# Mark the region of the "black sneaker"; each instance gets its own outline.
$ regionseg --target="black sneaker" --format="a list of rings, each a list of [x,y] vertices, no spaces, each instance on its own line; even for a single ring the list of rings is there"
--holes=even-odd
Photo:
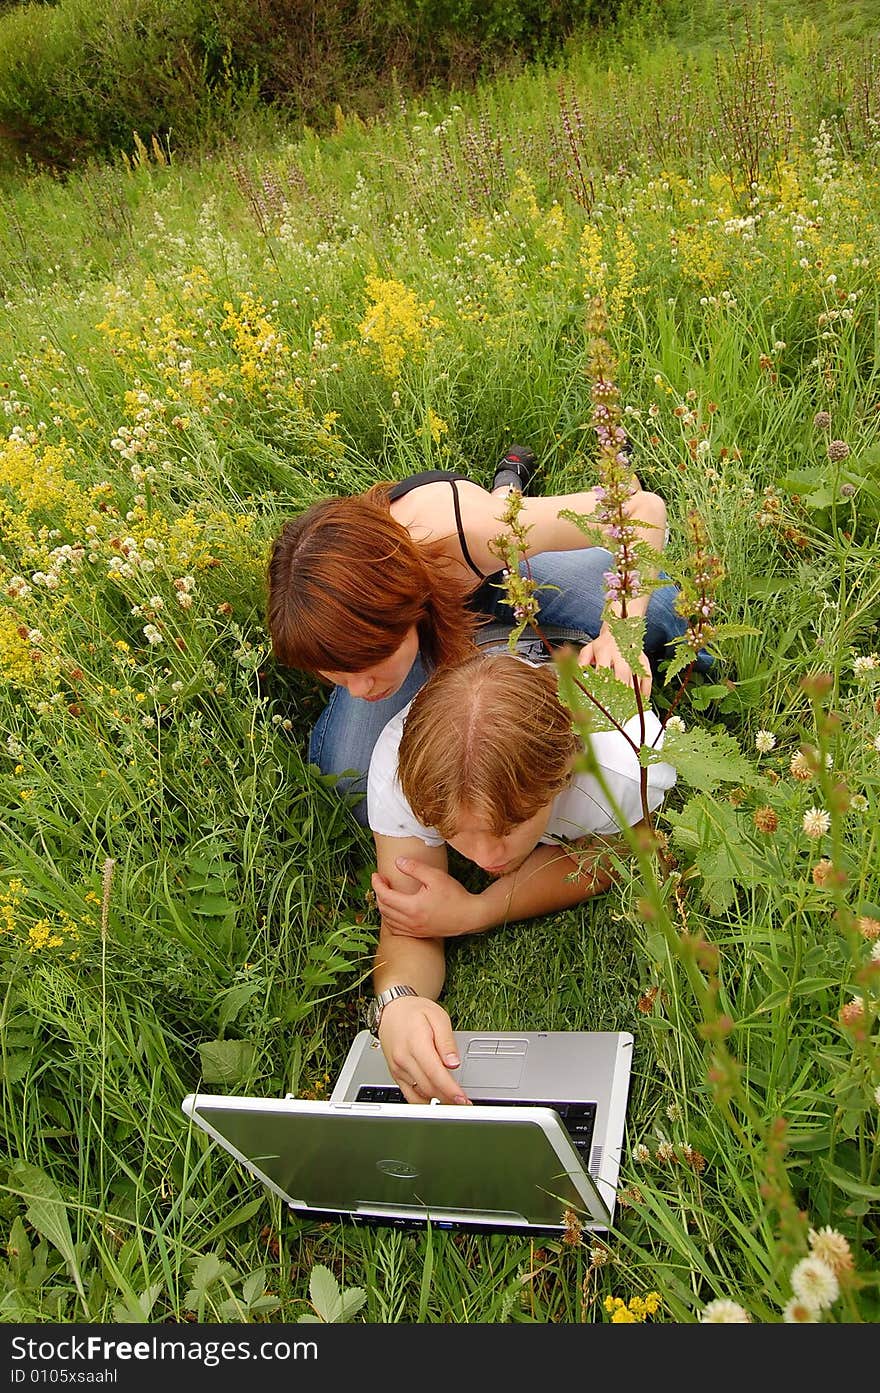
[[[492,485],[493,491],[502,487],[511,487],[525,494],[537,467],[537,456],[528,446],[511,445],[497,466]]]

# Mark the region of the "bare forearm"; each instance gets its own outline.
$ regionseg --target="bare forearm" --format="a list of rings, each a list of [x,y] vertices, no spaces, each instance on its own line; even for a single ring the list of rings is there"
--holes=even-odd
[[[575,880],[566,879],[578,870],[578,861],[559,847],[540,846],[530,855],[518,871],[500,878],[474,898],[475,923],[471,931],[479,932],[507,922],[525,919],[571,907],[607,889],[612,881],[605,859],[586,862]]]
[[[442,940],[413,938],[393,934],[383,927],[381,931],[373,968],[374,989],[377,994],[393,985],[404,984],[412,986],[420,996],[438,999],[445,980],[445,950]]]

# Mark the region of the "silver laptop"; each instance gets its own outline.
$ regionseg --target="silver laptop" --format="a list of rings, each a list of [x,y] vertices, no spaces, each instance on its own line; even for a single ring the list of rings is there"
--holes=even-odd
[[[391,1077],[377,1041],[367,1030],[357,1034],[328,1101],[190,1093],[182,1104],[185,1113],[300,1216],[325,1221],[334,1219],[407,1228],[425,1227],[560,1234],[569,1226],[568,1211],[589,1231],[607,1232],[613,1221],[631,1068],[633,1036],[625,1032],[455,1032],[462,1065],[455,1073],[474,1106],[405,1104]]]

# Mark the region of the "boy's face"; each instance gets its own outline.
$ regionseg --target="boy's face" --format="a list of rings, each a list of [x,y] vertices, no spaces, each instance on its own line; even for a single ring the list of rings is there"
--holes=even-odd
[[[516,825],[501,836],[491,831],[488,819],[475,813],[464,804],[459,811],[454,835],[447,842],[463,856],[494,876],[508,874],[519,868],[538,843],[546,828],[553,805],[551,800],[526,822]]]

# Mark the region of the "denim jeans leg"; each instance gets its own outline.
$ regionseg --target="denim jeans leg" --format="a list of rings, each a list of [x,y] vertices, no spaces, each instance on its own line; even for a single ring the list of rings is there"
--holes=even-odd
[[[605,548],[591,547],[572,551],[540,553],[520,565],[521,575],[529,574],[540,584],[559,587],[539,592],[540,622],[582,631],[595,638],[601,629],[605,604],[605,573],[614,566],[612,554]],[[686,631],[686,621],[676,613],[675,604],[679,591],[675,584],[671,583],[652,592],[646,611],[645,651],[653,665],[672,656],[672,649],[666,646]],[[511,610],[502,598],[495,605],[496,618],[511,623]],[[710,670],[714,660],[707,652],[698,654],[697,670],[703,672]]]
[[[396,693],[382,701],[373,703],[351,696],[345,688],[335,687],[311,734],[308,755],[310,762],[317,765],[323,774],[350,775],[347,779],[340,777],[337,787],[346,794],[362,794],[360,801],[351,808],[357,821],[366,826],[366,778],[373,748],[385,724],[411,700],[428,678],[422,659],[418,656],[403,685]]]

